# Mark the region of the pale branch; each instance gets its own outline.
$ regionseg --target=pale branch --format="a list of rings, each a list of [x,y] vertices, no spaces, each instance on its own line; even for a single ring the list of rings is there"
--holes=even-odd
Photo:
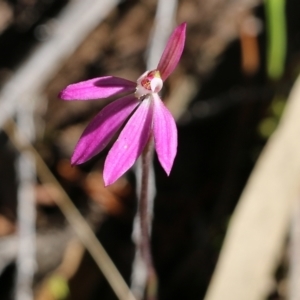
[[[230,222],[218,263],[206,296],[204,300],[221,300],[225,299],[236,300],[257,300],[264,299],[270,291],[270,286],[288,231],[292,210],[299,196],[300,184],[300,103],[300,76],[292,90],[283,116],[278,127],[267,143],[260,156],[244,190]]]
[[[25,150],[20,152],[17,159],[16,170],[19,179],[18,186],[18,191],[17,195],[18,199],[17,211],[18,233],[18,252],[16,266],[16,275],[15,296],[16,300],[33,300],[33,280],[36,269],[36,209],[35,192],[34,188],[36,183],[36,178],[35,161],[31,153]],[[34,139],[35,134],[34,121],[34,105],[32,101],[28,103],[25,103],[24,107],[17,109],[17,123],[23,135],[27,137],[30,141]]]

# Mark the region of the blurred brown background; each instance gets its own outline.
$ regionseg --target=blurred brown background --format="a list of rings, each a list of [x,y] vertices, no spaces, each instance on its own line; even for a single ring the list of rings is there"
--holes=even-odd
[[[187,35],[186,46],[180,64],[164,86],[163,97],[176,114],[179,134],[179,149],[171,174],[168,178],[154,158],[157,190],[153,228],[152,246],[154,261],[159,277],[159,299],[203,299],[216,263],[230,217],[261,150],[277,124],[286,99],[300,67],[300,1],[286,0],[287,50],[283,74],[276,80],[271,80],[266,71],[267,57],[267,33],[265,9],[260,1],[246,0],[179,0],[177,10],[176,23],[187,22]],[[50,73],[35,78],[39,91],[27,91],[22,84],[23,97],[18,98],[20,108],[27,105],[28,95],[35,95],[34,117],[35,133],[33,144],[94,230],[125,279],[129,283],[134,249],[131,239],[132,223],[136,208],[135,177],[131,171],[112,186],[104,188],[101,174],[106,150],[82,166],[71,167],[69,162],[74,146],[87,123],[108,101],[63,102],[57,98],[58,92],[68,84],[90,78],[107,75],[119,76],[135,81],[146,68],[146,52],[154,23],[157,2],[153,0],[126,0],[116,4],[94,28],[82,34],[80,45],[60,59]],[[78,243],[72,230],[42,182],[37,178],[35,186],[36,205],[37,265],[33,288],[36,299],[87,299],[117,299],[91,258]],[[38,49],[53,39],[53,34],[59,25],[60,16],[74,0],[1,0],[0,5],[0,85],[4,90],[10,81],[20,75],[20,69],[34,56]],[[5,132],[0,133],[0,299],[14,299],[16,262],[17,198],[18,176],[15,167],[18,154]],[[286,289],[282,288],[287,272],[285,253],[274,277],[276,283],[271,287],[268,299],[287,299]],[[86,11],[82,11],[82,16],[88,19],[93,10],[87,5]],[[80,25],[81,17],[73,20]],[[65,32],[73,34],[71,26]],[[1,102],[7,96],[2,93]],[[50,57],[46,56],[42,60],[47,61]],[[62,38],[69,38],[67,33]]]

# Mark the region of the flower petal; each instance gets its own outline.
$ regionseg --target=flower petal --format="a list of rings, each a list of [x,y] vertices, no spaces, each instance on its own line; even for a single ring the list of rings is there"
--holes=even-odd
[[[175,122],[173,117],[169,111],[165,106],[157,94],[152,95],[154,101],[153,126],[154,139],[155,143],[155,147],[158,157],[160,163],[169,176],[173,163],[175,157],[177,152],[177,130]]]
[[[130,95],[115,101],[111,103],[102,109],[94,118],[89,124],[84,131],[77,144],[71,159],[71,164],[79,164],[83,163],[91,158],[97,154],[105,148],[113,136],[120,128],[128,117],[137,106],[140,102],[134,96]]]
[[[186,28],[186,23],[183,23],[177,27],[173,32],[170,37],[160,60],[157,69],[160,71],[161,77],[164,81],[173,71],[177,65],[179,61],[182,54],[184,48]]]
[[[77,83],[69,85],[64,89],[60,92],[59,97],[64,100],[89,100],[94,99],[105,98],[119,94],[124,92],[133,93],[136,87],[136,83],[129,81],[125,79],[111,76],[107,76],[105,77],[100,77]]]
[[[126,124],[119,137],[109,152],[104,165],[104,173],[103,173],[105,185],[112,184],[131,167],[142,152],[150,136],[152,126],[153,106],[151,99],[147,99],[143,100],[138,108]]]

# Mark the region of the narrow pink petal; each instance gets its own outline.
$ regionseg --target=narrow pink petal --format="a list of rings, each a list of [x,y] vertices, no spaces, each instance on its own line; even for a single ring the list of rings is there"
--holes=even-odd
[[[161,77],[163,81],[173,72],[179,61],[183,51],[184,47],[186,31],[186,23],[183,23],[177,27],[173,32],[170,37],[160,60],[157,68],[160,72]]]
[[[153,122],[153,131],[154,135],[155,147],[158,157],[160,163],[169,176],[173,163],[175,157],[177,152],[177,130],[175,122],[173,117],[169,111],[165,106],[157,94],[153,94],[154,105]]]
[[[97,154],[105,148],[113,136],[121,127],[125,121],[137,106],[139,102],[135,97],[130,95],[126,97],[122,98],[111,103],[102,109],[94,118],[85,129],[76,146],[73,154],[71,160],[71,164],[79,164],[83,163],[91,158]]]
[[[149,138],[151,132],[152,126],[153,107],[151,99],[144,99],[138,108],[126,124],[119,137],[109,152],[104,165],[104,173],[103,173],[105,185],[112,184],[130,168],[141,154]]]
[[[77,83],[69,85],[59,93],[59,97],[64,100],[90,100],[94,99],[105,98],[119,94],[124,92],[133,93],[136,87],[136,83],[129,81],[125,79],[111,76],[104,77],[100,77]]]

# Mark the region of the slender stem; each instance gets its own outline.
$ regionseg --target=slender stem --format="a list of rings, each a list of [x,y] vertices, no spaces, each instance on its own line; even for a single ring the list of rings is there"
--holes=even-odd
[[[151,226],[150,222],[151,222],[149,211],[149,200],[148,196],[149,178],[150,165],[152,160],[153,146],[153,140],[151,136],[143,152],[142,157],[142,175],[141,190],[139,207],[139,211],[141,231],[141,239],[140,244],[141,254],[144,260],[147,267],[147,283],[146,300],[155,300],[157,293],[157,278],[155,269],[153,263],[151,251],[151,243],[150,238]]]

